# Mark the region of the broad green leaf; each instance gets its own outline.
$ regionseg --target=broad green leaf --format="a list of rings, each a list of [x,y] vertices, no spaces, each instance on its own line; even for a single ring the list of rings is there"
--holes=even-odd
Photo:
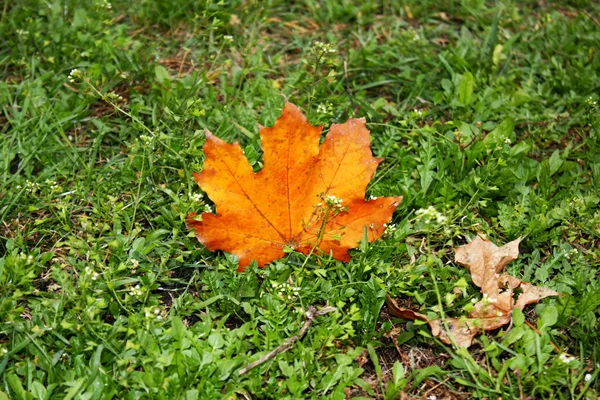
[[[552,305],[548,305],[541,311],[539,320],[538,321],[538,329],[543,332],[547,328],[555,325],[558,319],[558,311],[556,307]]]
[[[400,363],[397,359],[394,364],[392,368],[392,376],[393,374],[394,385],[398,385],[399,381],[404,378],[405,371],[402,363]]]
[[[170,77],[168,72],[165,67],[164,67],[160,65],[156,65],[154,70],[156,79],[159,83],[163,84],[166,83],[170,81]]]
[[[15,394],[15,398],[20,400],[23,399],[27,399],[27,394],[23,388],[22,383],[20,379],[16,374],[12,373],[5,374],[5,379],[8,384],[14,393]]]
[[[524,324],[525,318],[523,312],[518,308],[514,308],[513,311],[512,317],[513,323],[516,327],[522,326]]]
[[[514,121],[510,118],[505,118],[501,123],[497,125],[495,129],[488,133],[482,141],[485,145],[489,147],[494,146],[503,142],[507,139],[511,139],[514,129]]]
[[[551,176],[555,174],[560,168],[563,165],[564,161],[561,157],[560,155],[560,151],[559,150],[555,150],[551,156],[548,161],[549,169],[549,175]]]

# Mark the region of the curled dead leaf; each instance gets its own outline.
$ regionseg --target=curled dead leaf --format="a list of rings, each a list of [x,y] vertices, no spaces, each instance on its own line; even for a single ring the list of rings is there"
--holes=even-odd
[[[474,305],[474,309],[466,317],[429,320],[425,315],[398,306],[392,297],[387,296],[386,300],[390,314],[405,319],[413,320],[417,319],[425,321],[430,325],[433,335],[440,338],[444,343],[450,344],[454,342],[458,347],[469,347],[476,335],[484,331],[498,329],[511,321],[513,309],[518,308],[522,310],[526,305],[534,303],[545,297],[561,295],[557,292],[546,288],[535,286],[506,274],[501,273],[508,263],[516,259],[519,254],[518,247],[520,238],[500,247],[478,235],[471,243],[455,249],[455,261],[469,269],[474,283],[480,288],[484,298]],[[518,288],[520,292],[515,302],[515,292]]]

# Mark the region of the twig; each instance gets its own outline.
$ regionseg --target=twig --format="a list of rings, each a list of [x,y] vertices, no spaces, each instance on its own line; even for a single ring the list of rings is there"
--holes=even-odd
[[[528,321],[524,321],[526,325],[530,327],[533,330],[539,335],[541,336],[542,334],[536,327],[529,322]],[[554,347],[554,349],[557,353],[561,353],[561,351],[559,347],[553,342],[550,339],[549,343]]]
[[[585,14],[594,24],[600,28],[600,22],[587,12],[588,11],[582,10],[583,14]]]
[[[184,64],[189,53],[190,52],[186,49],[185,48],[185,53],[183,58],[180,64],[180,65],[177,76],[180,77],[183,69]]]
[[[251,363],[239,371],[240,376],[245,374],[256,367],[275,357],[277,355],[292,348],[293,344],[297,341],[303,338],[307,330],[311,325],[313,321],[316,317],[324,315],[337,310],[336,307],[327,306],[320,310],[318,310],[313,306],[309,306],[306,312],[306,319],[298,334],[289,338],[279,346],[257,360]]]

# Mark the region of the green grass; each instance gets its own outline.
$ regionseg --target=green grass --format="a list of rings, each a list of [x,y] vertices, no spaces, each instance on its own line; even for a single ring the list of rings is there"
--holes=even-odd
[[[600,207],[600,7],[594,2],[373,1],[220,2],[175,0],[128,2],[29,0],[0,4],[0,399],[64,399],[346,398],[356,396],[394,399],[400,395],[446,398],[520,398],[596,399],[600,380]],[[350,264],[315,255],[307,261],[295,252],[262,271],[254,267],[239,275],[234,256],[206,251],[184,225],[185,214],[213,205],[201,193],[190,173],[202,169],[204,128],[229,141],[239,141],[256,170],[262,166],[257,124],[272,125],[286,98],[303,108],[313,124],[340,123],[351,117],[366,117],[375,155],[385,158],[366,194],[378,196],[405,195],[394,216],[395,232],[354,252]],[[463,315],[480,295],[465,269],[453,262],[453,250],[480,232],[501,245],[522,235],[521,256],[507,268],[514,276],[563,293],[560,298],[549,298],[517,315],[512,326],[482,335],[468,352],[440,344],[425,325],[390,318],[384,305],[386,292],[426,314]],[[338,307],[338,311],[318,317],[295,347],[241,376],[237,371],[300,332],[309,305]]]

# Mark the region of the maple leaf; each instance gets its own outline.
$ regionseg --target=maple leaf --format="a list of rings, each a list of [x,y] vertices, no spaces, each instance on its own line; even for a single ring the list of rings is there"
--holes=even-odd
[[[194,230],[199,241],[212,251],[223,250],[236,255],[239,259],[239,271],[243,271],[253,259],[262,267],[274,260],[283,257],[286,246],[305,254],[311,254],[316,248],[344,262],[350,261],[349,249],[356,247],[366,231],[369,243],[380,237],[402,197],[388,197],[365,201],[364,197],[367,186],[382,159],[373,157],[370,148],[369,132],[366,128],[364,119],[349,119],[345,124],[333,124],[320,147],[321,127],[311,126],[299,108],[286,102],[281,116],[271,128],[260,127],[261,144],[264,154],[264,167],[255,174],[238,144],[229,144],[207,131],[203,149],[206,156],[203,172],[193,174],[197,182],[216,206],[216,214],[204,212],[199,220],[193,212],[187,218],[188,227]]]
[[[559,295],[559,293],[549,289],[535,286],[506,274],[501,273],[508,263],[516,259],[519,254],[518,247],[520,238],[500,247],[478,235],[475,240],[468,244],[455,249],[455,261],[469,269],[473,282],[480,288],[484,298],[476,303],[473,310],[466,317],[456,318],[447,318],[443,320],[429,320],[425,315],[399,307],[391,297],[386,297],[390,313],[404,319],[418,319],[428,322],[432,330],[432,334],[438,337],[445,343],[449,344],[453,342],[460,347],[469,347],[476,335],[483,331],[497,329],[511,321],[513,308],[518,308],[522,310],[526,305],[536,302],[545,297]],[[519,293],[515,302],[515,294],[518,288]]]

